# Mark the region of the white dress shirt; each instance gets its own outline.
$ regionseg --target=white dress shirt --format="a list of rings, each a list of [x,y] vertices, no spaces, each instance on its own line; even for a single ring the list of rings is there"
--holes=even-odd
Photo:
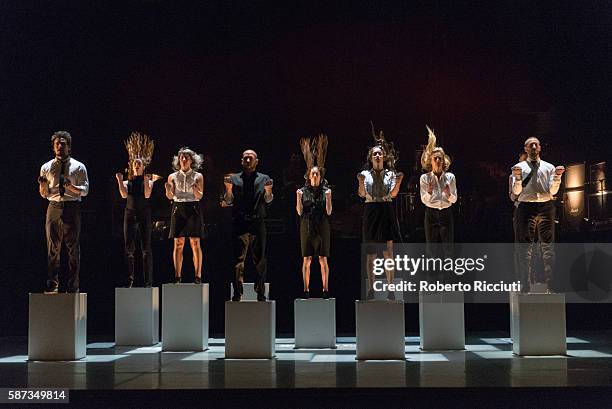
[[[438,177],[431,171],[420,176],[420,193],[422,202],[428,207],[441,210],[449,207],[457,201],[457,192],[455,175],[450,172],[444,172]],[[450,198],[443,192],[445,185],[448,185],[450,190]],[[433,182],[433,189],[430,195],[428,191],[430,181]]]
[[[87,196],[89,189],[89,185],[87,171],[84,164],[69,156],[64,163],[63,168],[64,176],[72,185],[80,190],[80,195],[74,194],[68,189],[65,190],[64,196],[60,196],[59,189],[60,175],[62,171],[62,163],[59,159],[55,158],[43,164],[40,170],[40,176],[44,176],[48,182],[48,191],[47,200],[55,202],[81,201],[81,197]]]
[[[519,203],[517,199],[518,196],[513,193],[513,177],[512,173],[509,177],[509,197],[515,207],[518,207]]]
[[[196,180],[197,172],[191,169],[186,172],[179,170],[171,175],[175,187],[173,201],[176,202],[190,202],[199,201],[196,198],[192,187]]]
[[[544,202],[552,200],[554,195],[558,192],[560,186],[561,180],[560,176],[555,175],[555,167],[551,164],[541,159],[536,161],[537,173],[534,174],[525,187],[522,186],[522,180],[525,180],[532,170],[527,160],[514,165],[521,168],[522,179],[517,179],[512,174],[512,192],[518,196],[518,202]]]
[[[365,199],[365,203],[376,202],[388,202],[392,201],[391,192],[394,188],[396,184],[396,173],[393,171],[388,169],[384,169],[379,172],[372,170],[365,170],[359,173],[365,176],[364,185],[366,194]]]

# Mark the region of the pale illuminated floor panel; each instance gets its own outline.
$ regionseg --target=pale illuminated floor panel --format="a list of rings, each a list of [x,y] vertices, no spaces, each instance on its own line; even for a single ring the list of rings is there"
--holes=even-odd
[[[0,338],[0,387],[57,387],[73,389],[179,389],[322,388],[484,387],[612,387],[612,333],[580,333],[568,338],[568,355],[549,357],[517,357],[512,355],[510,339],[490,334],[469,337],[464,351],[419,351],[419,337],[406,337],[406,359],[402,361],[355,361],[355,337],[338,337],[337,349],[295,350],[292,338],[277,338],[276,358],[271,360],[224,359],[224,339],[214,338],[210,342],[210,349],[204,352],[161,352],[161,346],[145,347],[115,347],[112,342],[93,342],[88,345],[87,357],[81,361],[59,362],[27,362],[27,338]]]

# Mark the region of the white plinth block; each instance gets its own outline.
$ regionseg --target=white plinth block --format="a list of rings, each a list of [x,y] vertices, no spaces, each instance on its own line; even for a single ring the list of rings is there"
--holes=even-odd
[[[202,351],[208,349],[209,313],[209,284],[195,284],[164,284],[162,288],[162,351]]]
[[[257,301],[257,294],[255,290],[255,283],[243,283],[243,294],[241,300],[244,301]],[[265,294],[266,298],[269,298],[269,283],[265,283]],[[234,294],[233,286],[232,287],[232,298]]]
[[[403,302],[397,301],[356,301],[356,357],[361,360],[368,359],[405,359],[405,327],[404,306]]]
[[[275,353],[276,326],[275,319],[275,301],[243,301],[239,302],[227,301],[225,305],[225,358],[273,358]]]
[[[514,293],[511,296],[511,316],[513,352],[518,355],[534,355],[538,356],[551,355],[565,355],[567,350],[566,338],[565,294],[528,294]]]
[[[134,287],[132,288],[115,288],[115,345],[150,346],[156,344],[159,340],[159,287],[139,288]]]
[[[29,299],[28,356],[30,360],[74,360],[86,357],[87,303],[87,293],[35,294],[30,293]]]
[[[294,319],[295,341],[295,348],[336,348],[336,341],[335,298],[328,299],[312,298],[310,299],[296,299],[294,302]]]
[[[388,300],[389,290],[384,291],[374,291],[374,300],[384,301]],[[374,282],[374,288],[377,289],[377,288],[381,289],[388,283],[384,275],[383,274],[382,278],[376,278]],[[365,279],[362,286],[363,296],[362,298],[365,300],[369,287],[369,280]],[[394,292],[395,300],[403,301],[404,297],[403,291],[397,290]],[[394,288],[401,288],[402,278],[394,278],[392,282],[396,287]]]
[[[460,350],[465,348],[464,298],[462,292],[441,292],[433,293],[421,292],[419,295],[419,314],[420,346],[422,350]]]

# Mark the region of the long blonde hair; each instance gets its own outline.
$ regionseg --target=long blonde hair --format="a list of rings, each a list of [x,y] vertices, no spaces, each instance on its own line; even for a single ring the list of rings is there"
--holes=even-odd
[[[148,135],[137,132],[132,132],[128,138],[124,142],[124,144],[128,153],[128,166],[127,171],[129,180],[134,178],[133,164],[135,160],[141,160],[144,168],[145,168],[151,163],[154,149],[154,141],[150,139]]]
[[[452,162],[450,156],[445,153],[443,147],[436,147],[436,137],[434,131],[430,127],[426,125],[428,133],[428,143],[426,147],[421,156],[421,165],[424,170],[430,172],[432,169],[431,159],[435,153],[441,152],[443,159],[443,170],[446,171],[449,169]]]

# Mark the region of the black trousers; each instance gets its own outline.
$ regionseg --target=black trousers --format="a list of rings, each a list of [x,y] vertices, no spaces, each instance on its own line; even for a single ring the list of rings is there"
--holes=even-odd
[[[545,281],[550,286],[554,267],[555,213],[555,207],[552,201],[538,203],[526,202],[521,202],[518,207],[516,215],[517,229],[519,273],[523,283],[535,283],[535,276],[532,259],[536,240],[540,241]]]
[[[266,245],[266,233],[265,224],[262,222],[246,230],[241,229],[236,232],[236,245],[237,261],[235,265],[234,288],[235,293],[242,288],[241,284],[244,279],[245,261],[250,248],[252,258],[257,274],[257,279],[255,283],[255,289],[258,294],[265,294],[265,282],[267,270],[267,260],[265,255]]]
[[[46,214],[45,229],[47,244],[48,273],[47,286],[49,288],[59,286],[60,267],[60,257],[62,245],[66,247],[68,258],[68,280],[66,286],[67,291],[77,291],[79,287],[80,253],[80,241],[81,219],[80,202],[72,201],[70,202],[49,202]]]
[[[451,207],[440,210],[428,207],[425,207],[424,226],[427,252],[429,256],[436,256],[440,249],[445,257],[452,255],[452,251],[454,240],[454,224],[453,211]]]
[[[153,262],[152,258],[151,239],[152,226],[151,219],[151,212],[150,208],[146,208],[139,210],[126,209],[124,213],[124,226],[123,226],[125,246],[125,252],[128,269],[128,280],[133,282],[135,273],[135,258],[136,242],[138,238],[143,259],[143,274],[144,278],[143,283],[145,287],[150,287],[152,284]]]

